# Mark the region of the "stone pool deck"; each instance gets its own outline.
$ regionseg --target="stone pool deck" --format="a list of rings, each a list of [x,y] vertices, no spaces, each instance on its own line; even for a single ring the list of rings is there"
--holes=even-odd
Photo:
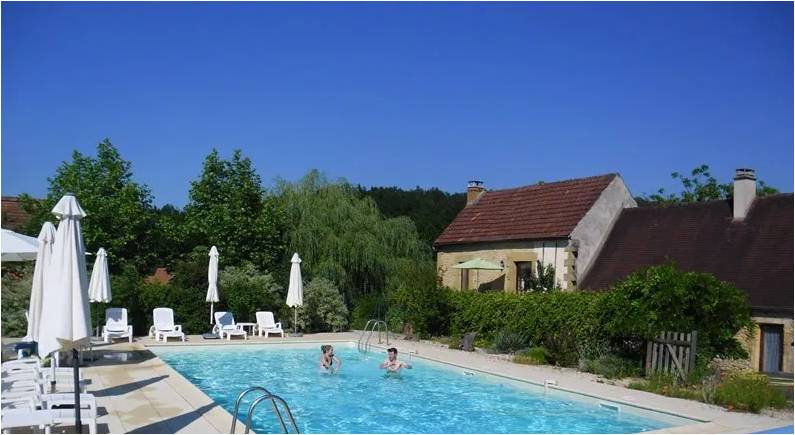
[[[85,361],[84,376],[91,380],[87,390],[96,396],[100,414],[98,428],[100,433],[230,433],[231,415],[160,359],[150,349],[165,345],[143,336],[133,343],[119,342],[112,345],[96,346],[94,353],[95,361]],[[690,418],[703,422],[661,430],[654,433],[749,433],[793,424],[791,413],[774,416],[731,412],[719,407],[692,401],[671,398],[603,383],[596,376],[571,370],[545,366],[530,366],[515,364],[493,355],[452,350],[434,343],[408,341],[392,338],[389,343],[400,350],[404,360],[411,351],[413,359],[418,357],[456,365],[469,370],[485,372],[542,385],[546,379],[557,380],[557,389],[588,395],[596,398]],[[205,340],[198,336],[189,336],[187,342],[170,341],[167,346],[193,346],[197,345],[219,347],[263,344],[356,342],[360,334],[353,332],[342,333],[308,334],[302,337],[234,339],[233,341]],[[384,352],[386,345],[373,344],[371,352]],[[242,433],[242,426],[238,425],[237,432]]]

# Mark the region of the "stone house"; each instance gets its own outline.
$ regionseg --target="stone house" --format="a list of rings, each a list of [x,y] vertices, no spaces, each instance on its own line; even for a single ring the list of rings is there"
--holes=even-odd
[[[608,174],[584,178],[545,183],[488,192],[480,181],[470,181],[467,191],[467,204],[434,243],[437,260],[437,270],[444,286],[461,289],[521,291],[525,289],[527,275],[536,272],[537,262],[555,267],[555,279],[564,290],[576,289],[579,277],[587,271],[622,209],[637,205],[619,174]],[[501,270],[477,270],[457,269],[452,266],[478,258],[501,265]]]
[[[663,207],[646,207],[622,210],[607,239],[580,283],[582,289],[603,290],[638,269],[673,261],[683,270],[711,273],[721,280],[730,282],[746,292],[756,326],[752,334],[740,336],[749,353],[752,366],[763,372],[793,372],[793,194],[780,194],[756,198],[756,178],[753,170],[738,169],[735,176],[733,199]]]

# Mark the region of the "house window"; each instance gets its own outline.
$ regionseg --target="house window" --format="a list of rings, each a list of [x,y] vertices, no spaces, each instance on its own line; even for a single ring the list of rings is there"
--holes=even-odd
[[[516,262],[516,292],[524,292],[530,289],[530,283],[533,272],[532,268],[533,266],[532,262]]]
[[[469,269],[460,269],[461,271],[461,284],[460,286],[461,290],[468,290],[469,288]]]

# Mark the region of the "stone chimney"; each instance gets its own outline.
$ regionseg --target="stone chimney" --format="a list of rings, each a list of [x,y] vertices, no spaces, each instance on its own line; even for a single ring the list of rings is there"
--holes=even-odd
[[[486,190],[483,181],[475,180],[468,181],[467,194],[467,206],[475,202]]]
[[[756,178],[754,169],[741,168],[737,170],[734,178],[733,195],[733,218],[736,220],[743,220],[747,215],[756,195]]]

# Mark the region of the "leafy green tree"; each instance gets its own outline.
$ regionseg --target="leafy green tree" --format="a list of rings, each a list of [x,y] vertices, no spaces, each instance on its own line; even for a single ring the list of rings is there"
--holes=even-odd
[[[691,203],[732,198],[733,192],[733,183],[719,183],[717,179],[711,175],[708,165],[704,164],[692,170],[689,177],[677,172],[671,174],[672,178],[681,181],[683,190],[679,193],[666,193],[662,187],[655,193],[648,196],[641,196],[636,199],[641,206],[650,205],[662,206],[683,203]],[[779,191],[768,185],[763,181],[759,180],[757,184],[757,196],[765,196],[775,194]]]
[[[118,150],[106,139],[97,145],[96,157],[84,155],[78,151],[74,151],[70,162],[64,162],[57,170],[55,176],[48,179],[49,185],[47,197],[40,201],[26,195],[21,195],[22,206],[32,216],[25,232],[36,235],[45,221],[56,221],[50,211],[65,193],[74,193],[87,215],[82,222],[83,237],[88,252],[94,252],[103,246],[107,251],[110,271],[118,271],[123,263],[130,263],[141,271],[151,267],[157,260],[151,244],[157,237],[154,231],[152,196],[148,187],[133,180],[131,163],[123,159]]]
[[[466,193],[447,193],[437,188],[425,189],[418,187],[412,190],[404,190],[397,187],[372,187],[368,189],[358,186],[359,191],[364,195],[368,196],[374,200],[382,214],[388,218],[403,216],[407,216],[414,222],[421,240],[423,240],[429,247],[466,204]]]
[[[405,260],[420,262],[432,262],[429,247],[420,240],[412,221],[406,217],[384,219],[372,199],[360,195],[357,190],[345,181],[329,182],[315,169],[297,183],[279,182],[278,195],[280,206],[285,211],[287,259],[292,252],[299,252],[303,260],[302,270],[307,276],[328,278],[342,291],[348,304],[358,296],[386,291],[387,282],[400,274]]]
[[[273,197],[266,197],[260,178],[253,167],[251,160],[242,156],[241,150],[236,150],[230,160],[224,160],[219,157],[217,150],[213,150],[205,159],[201,176],[191,183],[189,202],[185,209],[185,234],[198,245],[210,246],[216,245],[220,253],[219,260],[221,264],[234,265],[250,262],[260,270],[269,270],[283,250],[281,234],[281,216]]]

